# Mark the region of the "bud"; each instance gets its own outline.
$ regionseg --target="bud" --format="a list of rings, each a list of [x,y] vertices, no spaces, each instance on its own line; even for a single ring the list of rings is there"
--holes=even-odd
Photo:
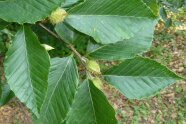
[[[87,63],[87,69],[92,72],[95,73],[93,72],[100,74],[101,73],[99,64],[95,61],[93,60],[88,60]]]
[[[40,44],[46,49],[44,50],[48,51],[55,49],[53,47],[46,44]]]
[[[96,77],[92,79],[93,84],[99,89],[101,90],[103,86],[103,84],[100,78]]]
[[[53,24],[57,24],[64,21],[65,17],[67,16],[67,12],[63,9],[61,8],[59,8],[57,9],[51,13],[50,17],[49,18],[50,22]]]

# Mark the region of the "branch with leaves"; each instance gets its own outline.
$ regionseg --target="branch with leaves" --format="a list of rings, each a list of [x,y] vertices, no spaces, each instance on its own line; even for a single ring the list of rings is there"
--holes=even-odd
[[[7,81],[8,90],[14,93],[16,97],[28,107],[33,114],[34,123],[38,124],[118,124],[117,120],[115,116],[115,112],[102,91],[102,81],[100,77],[109,84],[113,86],[129,99],[141,99],[155,95],[156,93],[183,78],[177,75],[173,72],[163,65],[155,61],[141,56],[144,52],[148,51],[152,43],[154,30],[159,18],[159,7],[155,0],[93,0],[80,1],[78,0],[57,0],[53,1],[47,0],[16,0],[12,1],[0,1],[0,29],[4,29],[8,25],[17,24],[20,29],[16,31],[13,41],[6,54],[4,65],[5,74]],[[78,66],[74,56],[66,56],[53,58],[41,44],[39,40],[41,36],[34,33],[32,26],[37,24],[54,37],[65,44],[68,49],[75,55],[86,69],[87,75],[83,76],[78,73]],[[99,60],[110,61],[118,61],[121,63],[111,67],[103,72],[98,63]],[[77,48],[74,47],[76,42],[86,42],[86,53],[80,54]],[[6,95],[1,95],[0,103],[6,104],[4,100]],[[45,20],[49,20],[50,25],[53,29],[50,28],[43,23]],[[4,89],[1,94],[5,94]],[[5,87],[0,85],[2,89]]]

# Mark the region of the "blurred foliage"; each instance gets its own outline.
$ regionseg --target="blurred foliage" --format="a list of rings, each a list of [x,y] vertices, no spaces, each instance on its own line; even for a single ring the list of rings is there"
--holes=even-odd
[[[161,5],[166,8],[172,11],[173,12],[179,12],[180,7],[181,8],[186,9],[186,0],[158,0],[158,1],[160,4]]]
[[[10,89],[9,85],[7,83],[5,84],[0,83],[1,87],[0,85],[1,89],[0,98],[0,106],[2,106],[9,102],[9,100],[11,100],[15,95],[14,94]]]
[[[168,29],[170,26],[174,26],[175,25],[177,21],[176,21],[173,13],[177,13],[185,15],[186,13],[186,0],[158,0],[159,5],[161,6],[160,11],[161,18],[162,18],[165,23],[165,25]]]

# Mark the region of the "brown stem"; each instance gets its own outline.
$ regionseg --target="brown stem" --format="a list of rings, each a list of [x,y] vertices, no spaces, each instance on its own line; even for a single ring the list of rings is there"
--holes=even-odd
[[[78,57],[82,64],[86,66],[86,59],[80,55],[80,53],[74,48],[72,44],[68,44],[68,46],[67,47],[71,49],[76,56]]]
[[[85,67],[86,65],[86,59],[83,57],[81,55],[74,47],[73,45],[68,42],[66,42],[62,39],[55,33],[49,29],[41,23],[38,24],[50,34],[61,41],[62,42],[64,42],[71,51],[72,49],[72,51],[78,58]]]
[[[61,40],[59,36],[53,32],[41,23],[38,24],[49,33],[56,38]],[[64,41],[63,40],[63,42],[64,42]]]

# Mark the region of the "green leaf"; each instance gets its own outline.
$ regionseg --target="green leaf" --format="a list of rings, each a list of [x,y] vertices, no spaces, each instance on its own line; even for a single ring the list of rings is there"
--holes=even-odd
[[[4,42],[0,40],[0,54],[2,54],[6,52],[6,47]]]
[[[64,23],[60,23],[55,26],[55,30],[57,33],[61,38],[62,39],[67,42],[69,42],[73,43],[77,41],[78,39],[79,41],[77,42],[81,42],[83,39],[83,41],[87,39],[87,36],[77,31],[68,25]]]
[[[161,7],[160,12],[161,18],[165,21],[166,21],[168,17],[167,18],[167,13],[164,7]]]
[[[137,54],[141,54],[144,52],[148,51],[151,46],[153,39],[154,28],[157,22],[157,21],[152,22],[149,23],[145,21],[142,27],[140,27],[140,30],[134,34],[134,37],[124,40],[120,42],[114,43],[116,44],[101,45],[90,43],[88,46],[87,51],[89,56],[95,59],[108,60],[121,60],[135,57]]]
[[[44,19],[50,15],[52,11],[58,8],[64,1],[65,0],[8,0],[4,1],[0,1],[0,18],[8,22],[17,22],[21,24],[24,23],[34,23],[37,21],[43,20]]]
[[[9,99],[10,100],[14,97],[14,93],[10,90],[10,88],[8,84],[1,84],[1,89],[2,91],[0,95],[0,106],[5,105],[8,101],[9,103]]]
[[[82,54],[85,54],[86,53],[86,49],[89,39],[90,41],[90,36],[88,36],[80,32],[79,32],[67,24],[65,23],[59,23],[61,24],[57,24],[55,27],[55,30],[60,37],[63,41],[68,42],[74,45],[74,46],[78,51],[79,52]]]
[[[70,7],[78,3],[84,1],[82,0],[65,0],[64,5],[63,3],[62,7]]]
[[[119,65],[112,68],[105,72],[104,77],[107,82],[115,87],[121,91],[127,98],[132,99],[140,99],[142,98],[151,96],[168,86],[174,83],[178,80],[182,79],[174,73],[169,70],[164,66],[152,60],[150,60],[146,58],[136,57],[137,58],[125,60],[124,62]]]
[[[75,61],[72,57],[69,57],[65,58],[55,58],[51,60],[51,65],[49,77],[49,82],[47,96],[44,103],[42,107],[41,114],[41,119],[44,124],[59,124],[63,123],[71,107],[77,88],[79,81],[78,77],[79,78]]]
[[[155,15],[159,15],[159,7],[157,3],[157,0],[143,0],[145,4],[146,2],[147,6],[149,6],[151,10],[151,12],[152,10]]]
[[[16,35],[12,45],[8,51],[6,55],[6,59],[4,64],[5,70],[5,75],[9,84],[10,88],[20,100],[21,102],[25,103],[28,108],[32,110],[33,113],[37,116],[43,103],[47,89],[49,68],[50,64],[49,57],[46,51],[40,44],[38,40],[36,35],[33,33],[29,27],[23,26],[18,32]]]
[[[87,80],[79,87],[79,88],[77,93],[73,104],[67,117],[66,124],[117,124],[117,121],[115,117],[115,113],[114,110],[107,100],[103,93],[95,87],[91,81]]]
[[[86,0],[85,2],[78,5],[74,7],[68,11],[69,15],[66,19],[66,22],[79,31],[93,37],[98,43],[107,44],[111,43],[115,43],[119,41],[123,41],[125,39],[129,39],[134,36],[134,34],[140,31],[143,26],[147,25],[152,26],[148,24],[153,23],[156,17],[149,7],[145,5],[142,1],[138,0],[105,0]]]
[[[9,23],[1,19],[0,20],[0,30],[4,29]]]
[[[173,23],[171,18],[168,18],[165,23],[166,28],[167,28],[171,27]]]

